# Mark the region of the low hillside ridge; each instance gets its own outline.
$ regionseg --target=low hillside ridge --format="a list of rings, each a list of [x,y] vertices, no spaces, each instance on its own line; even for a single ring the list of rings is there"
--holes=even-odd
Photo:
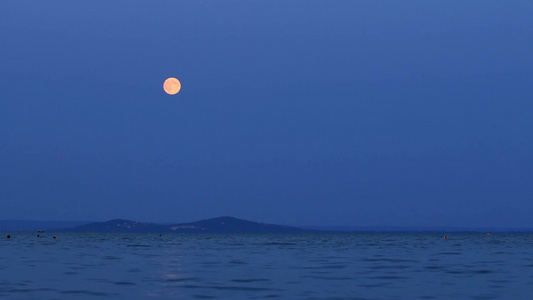
[[[236,218],[228,216],[219,217],[192,222],[166,225],[151,223],[146,223],[122,219],[116,219],[103,222],[97,222],[61,229],[58,231],[69,232],[85,232],[128,233],[306,233],[319,232],[318,230],[306,229],[295,227],[255,222]]]

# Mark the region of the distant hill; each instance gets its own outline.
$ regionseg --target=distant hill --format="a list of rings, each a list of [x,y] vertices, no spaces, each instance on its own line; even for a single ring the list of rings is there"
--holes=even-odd
[[[171,225],[165,225],[150,223],[145,223],[128,220],[118,219],[105,222],[96,222],[62,229],[59,231],[68,232],[107,232],[112,233],[116,232],[145,233],[239,233],[305,233],[320,232],[317,230],[305,229],[294,227],[254,222],[230,217],[220,217],[188,223],[183,223]]]
[[[533,232],[533,228],[473,228],[451,227],[389,227],[377,226],[373,227],[365,226],[320,226],[294,227],[255,222],[229,217],[220,217],[193,222],[169,225],[139,222],[130,220],[116,219],[104,222],[70,221],[38,221],[16,220],[0,220],[0,231],[39,231],[37,230],[68,232],[91,232],[98,233],[102,232],[117,233],[123,232],[128,233],[348,233],[352,232],[369,233],[379,232],[386,233],[395,233],[402,232],[406,233],[455,232],[471,233],[482,232],[499,232],[516,233]]]
[[[65,228],[58,229],[57,231],[66,232],[74,232],[117,233],[139,233],[162,232],[168,232],[168,226],[151,223],[146,223],[129,220],[121,219],[116,219],[103,222],[95,222],[87,224]]]
[[[200,232],[213,233],[302,233],[317,232],[319,231],[294,227],[254,222],[231,217],[219,217],[216,218],[187,223],[178,224],[169,226],[169,229],[173,232],[202,233]]]

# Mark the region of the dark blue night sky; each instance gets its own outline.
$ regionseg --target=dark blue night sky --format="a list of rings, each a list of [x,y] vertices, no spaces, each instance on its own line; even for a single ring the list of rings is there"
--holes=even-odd
[[[285,1],[64,1],[2,1],[0,14],[0,219],[75,220],[102,220],[121,218],[155,222],[182,222],[226,215],[257,221],[293,225],[524,227],[533,227],[533,42],[533,1]],[[162,82],[171,76],[181,79],[182,91],[174,96],[164,94]]]

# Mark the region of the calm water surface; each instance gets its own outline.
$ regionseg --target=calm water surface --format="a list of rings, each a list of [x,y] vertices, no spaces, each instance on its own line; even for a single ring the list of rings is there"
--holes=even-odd
[[[57,233],[55,241],[48,232],[38,238],[32,233],[11,233],[12,239],[6,239],[7,233],[2,233],[0,241],[0,299],[262,299],[267,298],[290,299],[533,299],[533,235],[521,234],[456,234],[445,240],[439,234],[330,234],[290,235],[172,235],[144,234],[87,234]]]

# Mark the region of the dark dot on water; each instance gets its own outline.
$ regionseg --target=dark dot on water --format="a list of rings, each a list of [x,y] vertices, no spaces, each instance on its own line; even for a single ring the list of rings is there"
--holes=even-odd
[[[37,237],[40,237],[39,233],[38,235],[37,233]]]
[[[54,236],[51,238],[56,239],[56,237]]]
[[[9,234],[5,237],[8,239],[12,238],[11,237]]]

